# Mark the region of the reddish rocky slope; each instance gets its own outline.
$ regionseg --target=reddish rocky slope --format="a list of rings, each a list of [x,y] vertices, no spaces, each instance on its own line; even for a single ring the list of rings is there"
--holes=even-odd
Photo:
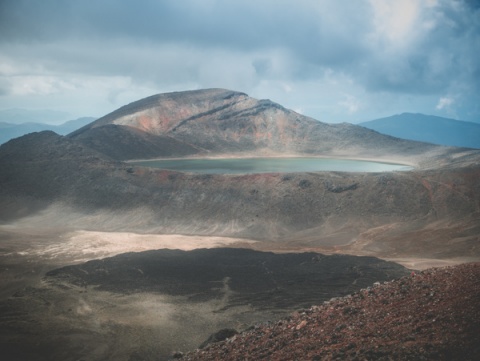
[[[186,355],[182,360],[385,360],[480,360],[480,263],[440,269],[431,269],[360,291],[350,296],[328,302],[293,314],[290,318],[271,324],[262,324],[222,342],[210,344],[206,348]]]

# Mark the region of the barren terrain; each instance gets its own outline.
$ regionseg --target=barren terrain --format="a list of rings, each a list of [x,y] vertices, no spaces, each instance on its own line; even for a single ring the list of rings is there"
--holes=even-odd
[[[277,319],[297,309],[331,297],[344,295],[379,279],[390,279],[402,274],[402,267],[373,259],[340,256],[330,261],[324,255],[306,254],[286,265],[269,266],[262,257],[263,253],[238,253],[238,248],[231,248],[230,259],[224,248],[210,254],[207,248],[213,247],[253,247],[257,242],[219,237],[206,237],[77,231],[64,233],[47,230],[32,232],[10,226],[1,228],[0,280],[2,287],[0,302],[0,341],[3,360],[102,360],[106,359],[127,360],[150,360],[167,359],[176,351],[193,350],[211,334],[222,328],[244,329],[257,322]],[[177,249],[192,250],[198,248],[207,259],[204,264],[194,265],[203,258]],[[89,274],[108,278],[81,279]],[[78,268],[60,268],[69,264],[79,264]],[[173,283],[164,278],[166,272],[172,277]],[[327,267],[328,272],[321,271],[314,267]],[[212,273],[211,267],[224,264],[219,268]],[[270,253],[266,253],[271,263],[275,260]],[[262,276],[266,266],[271,271]],[[150,249],[164,249],[159,251],[144,252]],[[292,258],[287,254],[281,258],[287,260]],[[152,266],[159,267],[162,271],[148,268]],[[117,255],[121,258],[103,258]]]
[[[349,296],[296,312],[289,317],[275,322],[260,324],[245,332],[232,336],[225,341],[211,344],[204,349],[186,355],[183,360],[358,360],[449,360],[474,361],[480,358],[480,263],[474,263],[451,267],[417,272],[392,282],[380,283]]]
[[[320,123],[267,100],[256,100],[242,93],[219,89],[157,95],[131,103],[65,137],[49,132],[33,133],[0,145],[0,341],[3,360],[166,360],[173,352],[194,350],[213,333],[223,328],[243,329],[263,321],[278,320],[299,308],[305,308],[411,272],[399,265],[417,270],[480,260],[480,150],[445,147],[393,138],[353,125]],[[124,161],[165,157],[242,157],[248,155],[268,157],[285,156],[333,157],[390,161],[415,167],[412,171],[371,173],[335,172],[299,172],[226,175],[193,174],[138,166]],[[475,318],[478,303],[447,298],[451,310],[460,312],[462,306]],[[432,281],[442,295],[449,290],[464,296],[464,288],[444,288]],[[350,355],[354,351],[325,349],[328,355]],[[450,333],[429,326],[424,329],[450,338]],[[468,345],[476,339],[464,335],[460,341]],[[461,277],[459,285],[474,286]],[[359,357],[374,357],[359,350]]]

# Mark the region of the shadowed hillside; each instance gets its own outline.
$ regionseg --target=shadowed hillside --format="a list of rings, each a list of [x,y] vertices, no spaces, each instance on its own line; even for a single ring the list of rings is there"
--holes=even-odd
[[[34,217],[26,223],[40,228],[46,225],[79,229],[114,231],[132,231],[142,233],[174,233],[196,235],[218,235],[287,242],[284,247],[295,245],[305,247],[341,247],[334,249],[365,254],[399,256],[409,255],[444,257],[479,255],[475,246],[479,235],[480,170],[478,166],[395,173],[353,173],[331,172],[278,174],[216,175],[191,174],[134,166],[113,160],[75,140],[59,136],[52,132],[42,132],[13,140],[0,147],[0,188],[1,218],[4,222],[26,216]]]
[[[330,251],[397,257],[409,256],[441,258],[469,256],[477,257],[479,250],[475,246],[479,235],[480,193],[480,151],[458,148],[450,148],[401,140],[348,124],[328,125],[300,115],[269,101],[258,101],[241,93],[218,89],[156,95],[125,106],[65,137],[49,132],[34,133],[8,142],[0,147],[0,204],[0,219],[5,222],[28,216],[27,224],[42,227],[46,224],[58,227],[106,231],[130,231],[142,233],[173,233],[191,235],[212,235],[249,238],[274,243],[281,241],[286,248],[297,246]],[[161,155],[242,154],[281,154],[304,153],[319,155],[367,156],[408,161],[416,165],[417,169],[409,172],[377,173],[321,172],[278,174],[215,175],[191,174],[130,165],[115,159]]]

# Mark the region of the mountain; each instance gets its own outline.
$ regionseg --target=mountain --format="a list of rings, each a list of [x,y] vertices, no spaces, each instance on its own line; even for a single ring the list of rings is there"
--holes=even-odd
[[[36,123],[28,123],[18,124],[6,123],[2,122],[0,125],[0,144],[4,143],[11,139],[19,137],[25,134],[46,130],[52,127],[46,124]]]
[[[358,124],[364,127],[389,135],[400,138],[449,146],[465,147],[470,148],[480,148],[480,124],[471,122],[461,121],[430,115],[407,113],[401,114],[365,122]]]
[[[222,89],[208,89],[155,95],[129,104],[97,120],[70,134],[70,138],[80,141],[90,147],[119,160],[194,155],[199,156],[229,154],[253,154],[257,155],[292,154],[317,154],[337,156],[381,158],[394,155],[411,161],[417,157],[422,157],[429,151],[435,152],[437,148],[429,144],[419,143],[394,138],[351,124],[326,124],[284,108],[269,100],[259,100],[249,97],[243,93]]]
[[[68,113],[64,112],[47,109],[23,109],[15,108],[13,109],[6,109],[0,110],[0,123],[22,124],[23,123],[40,123],[57,124],[65,122],[65,120],[69,118]]]
[[[16,124],[5,122],[0,122],[0,144],[4,143],[11,139],[19,137],[26,134],[34,132],[38,132],[46,130],[50,130],[54,131],[59,134],[65,135],[95,120],[95,118],[91,117],[84,117],[73,120],[71,120],[59,125],[46,124],[46,123],[31,122]]]
[[[46,130],[52,130],[61,135],[65,135],[70,133],[88,124],[96,119],[97,118],[91,117],[81,117],[79,118],[67,121],[66,122],[59,125],[57,125],[53,128]]]

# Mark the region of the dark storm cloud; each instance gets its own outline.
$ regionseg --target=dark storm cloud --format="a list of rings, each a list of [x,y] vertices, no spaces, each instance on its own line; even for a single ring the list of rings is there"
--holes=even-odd
[[[204,52],[213,51],[252,52],[263,52],[272,49],[280,49],[290,56],[289,69],[281,71],[285,77],[304,79],[319,71],[319,67],[331,66],[336,68],[345,66],[364,56],[366,48],[355,36],[367,30],[368,10],[357,1],[345,8],[337,6],[334,2],[325,2],[320,6],[314,1],[245,1],[241,2],[225,1],[112,1],[102,1],[92,4],[84,1],[46,0],[42,1],[8,0],[2,4],[2,16],[0,23],[0,38],[4,44],[15,43],[29,43],[30,50],[37,47],[37,59],[50,63],[49,68],[112,73],[142,76],[143,70],[155,80],[157,72],[152,57],[160,57],[166,48],[179,47],[193,49],[191,56],[195,56],[199,49]],[[179,74],[198,73],[198,66],[190,65],[189,54],[179,50],[187,58],[175,60]],[[258,58],[248,59],[251,67],[257,69],[261,61],[271,62],[270,55],[261,54]],[[259,76],[269,74],[265,67]],[[165,68],[171,73],[176,73],[175,69]],[[135,65],[140,61],[145,64],[140,67]],[[14,49],[20,57],[21,49]],[[140,44],[144,44],[143,49],[138,50]],[[232,69],[237,67],[234,63]]]
[[[356,52],[362,52],[362,44],[353,38],[366,30],[366,18],[368,14],[361,2],[353,2],[346,8],[326,4],[319,7],[314,1],[244,1],[240,2],[228,1],[198,1],[193,0],[177,1],[98,1],[94,6],[89,2],[82,1],[48,0],[41,1],[5,0],[2,5],[1,32],[0,38],[4,41],[53,41],[73,37],[78,39],[87,38],[106,40],[118,38],[135,39],[156,43],[181,42],[198,46],[220,47],[227,49],[247,50],[282,47],[288,48],[312,62],[339,63],[350,62]]]
[[[473,48],[469,48],[478,36],[478,13],[472,12],[472,8],[456,1],[456,6],[446,5],[437,10],[431,21],[437,22],[426,38],[420,40],[416,49],[382,56],[382,44],[368,45],[368,38],[374,30],[372,24],[373,14],[368,2],[358,1],[353,2],[277,1],[166,1],[118,1],[106,0],[93,3],[86,1],[45,0],[43,1],[5,0],[2,4],[0,32],[3,42],[20,41],[41,42],[91,39],[99,43],[123,39],[148,42],[152,44],[189,44],[196,47],[217,48],[241,51],[274,48],[284,48],[291,52],[298,62],[297,76],[310,76],[310,71],[316,67],[329,67],[349,73],[364,82],[371,90],[430,92],[449,85],[450,72],[457,72],[461,68],[474,73],[478,71],[475,53],[478,49],[478,44]],[[434,57],[444,57],[444,68],[436,72],[432,71],[431,63],[437,61]],[[419,33],[426,30],[418,28]]]
[[[477,55],[480,51],[480,10],[475,1],[425,0],[405,0],[398,2],[379,0],[296,0],[231,1],[209,0],[78,1],[68,0],[2,0],[0,4],[0,60],[9,66],[0,67],[0,77],[24,75],[70,76],[129,77],[134,84],[147,84],[152,87],[163,88],[188,83],[203,87],[219,85],[245,91],[274,82],[287,84],[284,89],[289,89],[296,84],[317,82],[321,87],[343,81],[345,85],[337,90],[344,99],[338,100],[352,111],[359,108],[360,100],[350,93],[356,92],[423,95],[451,98],[450,104],[459,104],[459,98],[480,91],[480,68]],[[2,81],[11,85],[10,92],[24,92],[9,78]],[[50,81],[47,88],[56,87],[61,81]],[[45,91],[44,81],[31,91],[39,88]]]

